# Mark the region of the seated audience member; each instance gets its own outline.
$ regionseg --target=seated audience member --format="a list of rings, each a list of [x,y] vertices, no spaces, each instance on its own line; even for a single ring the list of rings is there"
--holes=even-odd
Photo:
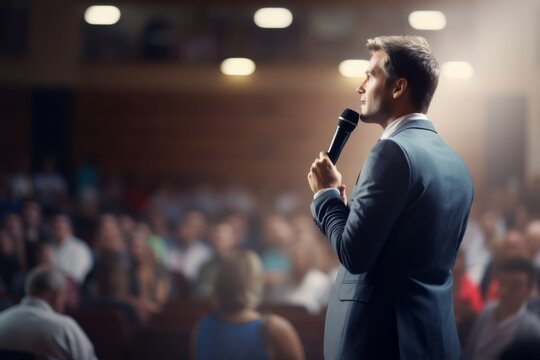
[[[240,241],[233,225],[230,222],[226,221],[218,224],[213,227],[210,232],[210,243],[214,252],[214,256],[203,265],[200,270],[195,285],[195,294],[199,297],[207,298],[211,296],[214,281],[218,264],[222,258],[238,247]]]
[[[53,237],[52,250],[54,266],[62,272],[66,276],[74,281],[78,284],[82,283],[85,277],[91,268],[93,260],[91,252],[88,246],[81,240],[75,237],[72,232],[71,222],[66,215],[58,215],[54,217],[53,228]]]
[[[0,232],[0,291],[7,293],[12,297],[18,297],[21,293],[23,274],[17,254],[16,245],[14,240],[5,230],[1,229]]]
[[[318,253],[317,245],[307,240],[298,240],[292,247],[292,267],[290,276],[284,284],[283,292],[280,300],[286,303],[304,306],[310,313],[318,313],[327,305],[332,285],[332,281],[328,275],[322,271],[318,269],[316,262]]]
[[[37,201],[33,200],[29,200],[25,202],[23,209],[24,235],[25,241],[31,244],[31,243],[46,242],[50,241],[50,235],[49,233],[43,224],[42,219],[41,207]]]
[[[500,262],[497,266],[495,273],[499,286],[499,297],[498,301],[488,304],[477,320],[470,334],[465,352],[465,359],[497,359],[503,350],[514,341],[522,340],[530,338],[540,338],[540,320],[533,314],[528,311],[526,305],[534,285],[532,264],[528,260],[521,258],[513,258]]]
[[[168,241],[167,246],[166,266],[171,271],[180,273],[191,281],[195,281],[201,266],[212,257],[212,249],[203,242],[204,237],[206,230],[206,220],[203,213],[196,211],[190,211],[184,215],[176,227],[174,237]]]
[[[58,211],[62,209],[68,195],[68,189],[67,184],[63,176],[58,173],[56,169],[56,163],[54,158],[48,155],[43,162],[43,171],[34,175],[33,181],[35,194],[40,204],[42,204],[46,213],[50,213]]]
[[[465,318],[477,315],[483,308],[483,301],[478,287],[469,277],[465,270],[465,264],[464,253],[460,250],[456,259],[453,270],[454,286],[454,306],[456,314],[456,319],[460,318]]]
[[[112,307],[121,309],[126,315],[129,321],[134,324],[138,323],[147,317],[148,313],[140,303],[133,301],[133,295],[134,293],[133,284],[130,280],[130,270],[129,263],[123,260],[122,256],[118,252],[110,251],[104,251],[100,254],[100,258],[93,270],[92,278],[85,282],[84,301],[84,306],[89,307]]]
[[[464,250],[460,250],[456,259],[456,261],[452,270],[454,282],[453,283],[453,295],[454,313],[459,336],[462,346],[465,346],[470,331],[475,319],[483,307],[483,301],[478,287],[469,277],[466,271]]]
[[[291,266],[290,251],[290,247],[293,241],[294,235],[292,227],[285,217],[277,214],[272,214],[264,220],[262,239],[263,237],[263,249],[261,253],[261,258],[264,271],[265,297],[271,300],[279,296],[280,286],[286,279],[290,271]]]
[[[193,358],[201,360],[210,359],[234,360],[255,359],[303,359],[303,349],[298,336],[291,324],[283,318],[275,315],[263,316],[255,310],[260,300],[262,288],[262,268],[260,260],[254,252],[244,250],[233,252],[220,261],[214,285],[214,295],[218,313],[206,317],[200,322],[194,336]]]
[[[5,215],[3,223],[3,228],[11,238],[15,246],[15,251],[17,259],[19,266],[22,271],[28,271],[27,262],[27,245],[24,238],[24,232],[22,219],[20,215],[16,213],[9,213]]]
[[[508,231],[502,239],[500,245],[495,249],[495,253],[490,262],[487,268],[481,283],[480,282],[480,287],[485,303],[497,299],[498,295],[498,285],[496,280],[494,277],[494,271],[497,263],[504,261],[507,259],[518,257],[529,259],[529,253],[524,235],[519,231],[513,229]]]
[[[161,308],[169,298],[170,288],[170,283],[166,269],[159,264],[154,253],[150,247],[149,242],[150,230],[144,225],[141,224],[136,226],[129,237],[129,252],[132,261],[131,272],[131,276],[134,300],[149,313],[154,313],[160,310]]]
[[[157,258],[160,263],[164,264],[165,262],[167,251],[166,243],[166,239],[170,236],[169,231],[169,227],[166,218],[162,214],[157,211],[152,211],[148,217],[148,223],[151,229],[150,242],[150,246]]]
[[[64,306],[64,277],[58,272],[47,267],[37,267],[28,274],[26,282],[26,288],[27,296],[23,298],[19,305],[14,306],[0,313],[0,349],[33,353],[39,358],[62,359],[96,359],[93,347],[89,340],[83,331],[72,318],[61,314]]]
[[[111,257],[110,253],[114,253],[118,255],[118,260],[124,267],[128,267],[130,261],[125,238],[120,229],[120,225],[116,216],[108,213],[100,216],[99,224],[93,246],[93,252],[94,262],[92,268],[88,273],[81,288],[81,294],[85,302],[91,299],[95,296],[95,290],[91,290],[90,287],[95,286],[96,280],[96,274],[103,256]]]

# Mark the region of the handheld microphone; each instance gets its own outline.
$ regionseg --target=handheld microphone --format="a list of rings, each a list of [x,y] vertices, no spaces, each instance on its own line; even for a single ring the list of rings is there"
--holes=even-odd
[[[350,135],[357,125],[359,118],[359,114],[351,109],[347,108],[340,115],[336,131],[330,145],[328,152],[327,152],[330,159],[334,165],[336,164],[341,152],[345,145]]]

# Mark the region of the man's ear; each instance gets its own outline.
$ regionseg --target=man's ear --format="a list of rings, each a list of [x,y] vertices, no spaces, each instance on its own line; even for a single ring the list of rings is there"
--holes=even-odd
[[[406,91],[408,87],[408,81],[404,78],[398,78],[394,83],[392,94],[393,99],[397,99],[405,94]]]

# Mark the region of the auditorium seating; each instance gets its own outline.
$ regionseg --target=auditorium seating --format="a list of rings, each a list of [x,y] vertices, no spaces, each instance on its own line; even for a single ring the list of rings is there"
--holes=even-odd
[[[112,307],[101,306],[99,307],[92,307],[82,308],[68,314],[73,317],[84,330],[94,346],[97,357],[102,360],[118,360],[127,359],[129,350],[132,342],[131,334],[131,330],[128,319],[124,311],[117,307]]]
[[[103,308],[88,308],[79,310],[71,314],[79,323],[94,344],[99,359],[131,359],[135,360],[152,359],[185,359],[189,357],[190,343],[197,324],[204,316],[212,312],[211,302],[194,299],[177,299],[166,304],[160,313],[156,315],[143,325],[139,326],[130,326],[124,314],[117,309]],[[297,331],[303,344],[307,359],[312,360],[324,359],[322,353],[324,321],[325,311],[317,315],[310,314],[302,307],[293,305],[277,304],[262,304],[259,309],[262,313],[271,313],[279,315],[290,321]]]

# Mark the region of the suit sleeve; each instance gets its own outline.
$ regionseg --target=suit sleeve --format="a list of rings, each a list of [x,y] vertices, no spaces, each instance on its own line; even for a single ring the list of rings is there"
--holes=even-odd
[[[357,185],[347,207],[336,192],[325,192],[315,199],[310,206],[314,220],[321,231],[331,243],[342,265],[351,273],[355,274],[364,272],[369,270],[375,262],[389,235],[396,221],[406,204],[411,182],[411,173],[409,161],[402,148],[392,140],[383,140],[376,144],[369,154],[364,166]]]

